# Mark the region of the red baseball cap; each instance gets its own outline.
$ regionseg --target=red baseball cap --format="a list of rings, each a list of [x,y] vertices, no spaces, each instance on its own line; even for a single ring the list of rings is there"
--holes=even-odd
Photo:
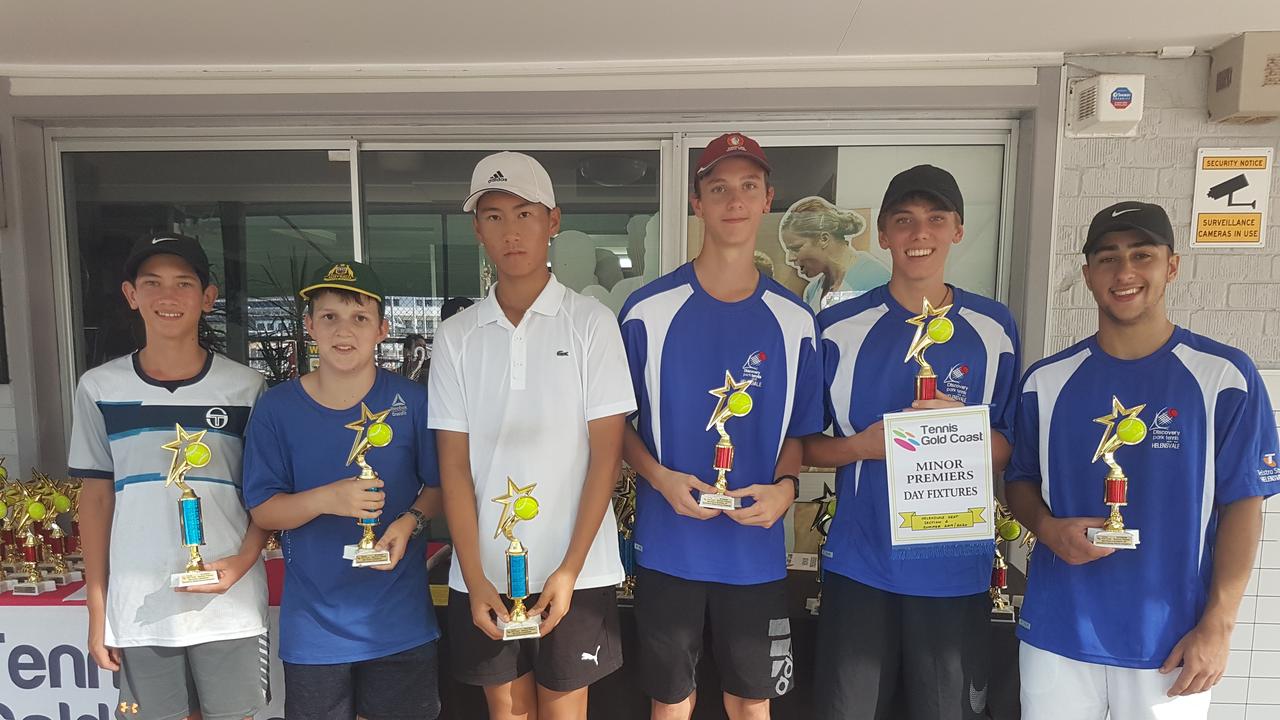
[[[747,136],[737,132],[732,132],[721,135],[709,143],[699,157],[695,171],[695,178],[700,178],[706,175],[717,162],[730,157],[740,156],[753,160],[758,164],[768,173],[772,169],[759,143]]]

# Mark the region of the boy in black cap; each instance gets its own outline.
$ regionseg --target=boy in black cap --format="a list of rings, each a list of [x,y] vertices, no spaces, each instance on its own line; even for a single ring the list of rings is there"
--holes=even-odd
[[[288,575],[280,613],[280,656],[285,666],[285,717],[349,719],[434,718],[438,714],[436,641],[439,631],[428,595],[425,524],[441,507],[434,438],[427,428],[427,391],[422,385],[375,365],[376,347],[388,334],[382,286],[372,268],[354,261],[325,265],[299,293],[308,302],[304,325],[318,347],[320,362],[317,370],[267,391],[253,415],[246,444],[244,495],[256,521],[267,529],[280,530]],[[383,530],[374,547],[390,556],[384,563],[358,567],[344,549],[362,537],[357,521],[377,520]],[[354,466],[362,438],[371,441],[366,460],[379,477],[361,480]]]
[[[217,295],[205,253],[194,238],[163,233],[140,240],[127,259],[122,291],[130,307],[140,314],[145,330],[145,346],[131,355],[112,360],[84,373],[76,389],[68,473],[83,482],[79,514],[84,549],[90,654],[99,667],[120,672],[119,717],[167,719],[201,714],[210,720],[249,717],[266,707],[266,666],[259,661],[266,648],[267,583],[260,555],[267,533],[251,523],[239,496],[243,436],[249,413],[265,387],[261,374],[199,346],[198,329],[202,313],[211,311]],[[202,500],[206,567],[219,573],[215,584],[170,590],[170,575],[183,569],[188,559],[174,510],[180,493],[165,482],[173,457],[164,446],[175,440],[175,424],[202,436],[212,455],[209,463],[185,478]]]
[[[1085,720],[1189,720],[1208,716],[1211,689],[1225,672],[1231,635],[1260,540],[1263,498],[1280,492],[1279,445],[1266,389],[1256,368],[1244,353],[1174,325],[1166,315],[1165,292],[1180,270],[1170,222],[1161,206],[1128,201],[1104,209],[1093,218],[1084,247],[1083,277],[1098,307],[1098,333],[1030,367],[1023,381],[1016,424],[1017,442],[1006,479],[1010,509],[1038,538],[1019,627],[1022,714],[1026,720],[1076,719]],[[1090,540],[1108,520],[1106,501],[1124,513],[1107,534],[1132,533],[1133,544],[1096,544]]]
[[[1009,456],[1018,364],[1018,333],[1008,309],[1001,303],[966,292],[943,281],[949,249],[964,238],[964,204],[958,185],[949,171],[923,164],[897,174],[888,185],[878,216],[879,243],[892,256],[890,283],[829,308],[818,315],[826,374],[826,401],[835,436],[812,436],[805,441],[807,464],[837,468],[838,507],[823,551],[825,572],[816,665],[817,718],[886,719],[898,682],[905,684],[909,718],[943,720],[980,717],[985,709],[988,668],[989,586],[994,555],[993,542],[937,543],[902,548],[891,545],[882,415],[907,408],[924,409],[976,405],[990,406],[994,470],[1002,469]],[[930,348],[927,360],[937,369],[937,399],[915,400],[916,364],[902,361],[917,328],[908,322],[929,306],[945,310],[955,329],[950,341]]]

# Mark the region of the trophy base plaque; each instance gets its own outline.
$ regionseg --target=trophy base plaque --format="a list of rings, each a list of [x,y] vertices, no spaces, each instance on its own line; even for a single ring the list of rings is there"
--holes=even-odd
[[[352,567],[367,567],[391,564],[390,552],[386,550],[368,549],[360,549],[358,545],[345,545],[343,558],[351,561]]]
[[[170,587],[178,588],[193,587],[218,583],[219,579],[218,572],[214,570],[199,570],[172,574],[170,580]]]
[[[283,553],[280,548],[268,549],[264,548],[262,552],[262,556],[264,560],[283,559]]]
[[[1012,605],[1007,605],[1002,607],[992,607],[990,615],[990,621],[997,623],[1014,623],[1016,620],[1015,610]]]
[[[33,596],[56,591],[56,584],[50,580],[43,580],[35,583],[25,582],[19,582],[14,586],[13,591],[14,595]]]
[[[497,622],[499,628],[502,632],[503,641],[537,638],[541,636],[540,627],[542,620],[540,616],[519,621],[503,622],[500,618]]]
[[[62,586],[83,581],[83,576],[81,572],[77,571],[69,571],[65,573],[45,573],[45,578],[54,581],[57,586]]]
[[[820,614],[821,601],[821,597],[812,597],[805,600],[805,608],[811,615],[816,616]]]
[[[1087,533],[1088,539],[1096,546],[1117,549],[1135,549],[1140,542],[1139,531],[1131,528],[1120,531],[1107,531],[1102,528],[1088,528]]]
[[[0,580],[0,594],[12,592],[18,581],[16,580]]]
[[[719,493],[702,493],[699,499],[699,505],[704,508],[727,510],[738,509],[741,505],[740,499]]]
[[[3,563],[0,567],[0,573],[11,575],[18,573],[21,569],[21,564],[9,563]]]

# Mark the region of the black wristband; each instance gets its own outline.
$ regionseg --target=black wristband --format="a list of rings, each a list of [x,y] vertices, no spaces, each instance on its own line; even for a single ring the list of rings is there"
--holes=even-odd
[[[426,527],[427,521],[423,513],[415,508],[411,507],[396,517],[397,520],[407,515],[412,515],[415,520],[415,527],[411,534],[411,538],[417,538],[423,532]]]
[[[798,499],[799,495],[800,480],[797,476],[788,474],[779,476],[775,480],[775,485],[785,479],[789,479],[793,481],[794,493],[794,499]]]

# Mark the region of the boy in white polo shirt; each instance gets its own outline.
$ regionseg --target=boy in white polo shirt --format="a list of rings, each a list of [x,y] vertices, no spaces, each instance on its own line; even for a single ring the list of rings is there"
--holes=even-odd
[[[429,426],[436,430],[446,514],[455,549],[448,614],[452,671],[461,682],[484,686],[491,718],[538,716],[586,718],[587,685],[621,667],[622,659],[614,588],[624,577],[618,553],[614,516],[607,512],[618,475],[624,418],[635,409],[621,337],[614,317],[602,304],[563,287],[547,269],[548,240],[559,231],[560,216],[547,172],[527,155],[505,152],[484,158],[475,168],[464,211],[473,212],[476,235],[497,270],[498,282],[485,300],[442,323],[437,331],[430,373]],[[508,494],[508,480],[531,491],[544,512],[535,519],[517,526],[515,533],[528,551],[527,581],[531,618],[543,617],[539,638],[504,642],[497,621],[510,621],[507,591],[506,539],[493,537],[505,506],[492,500]]]

